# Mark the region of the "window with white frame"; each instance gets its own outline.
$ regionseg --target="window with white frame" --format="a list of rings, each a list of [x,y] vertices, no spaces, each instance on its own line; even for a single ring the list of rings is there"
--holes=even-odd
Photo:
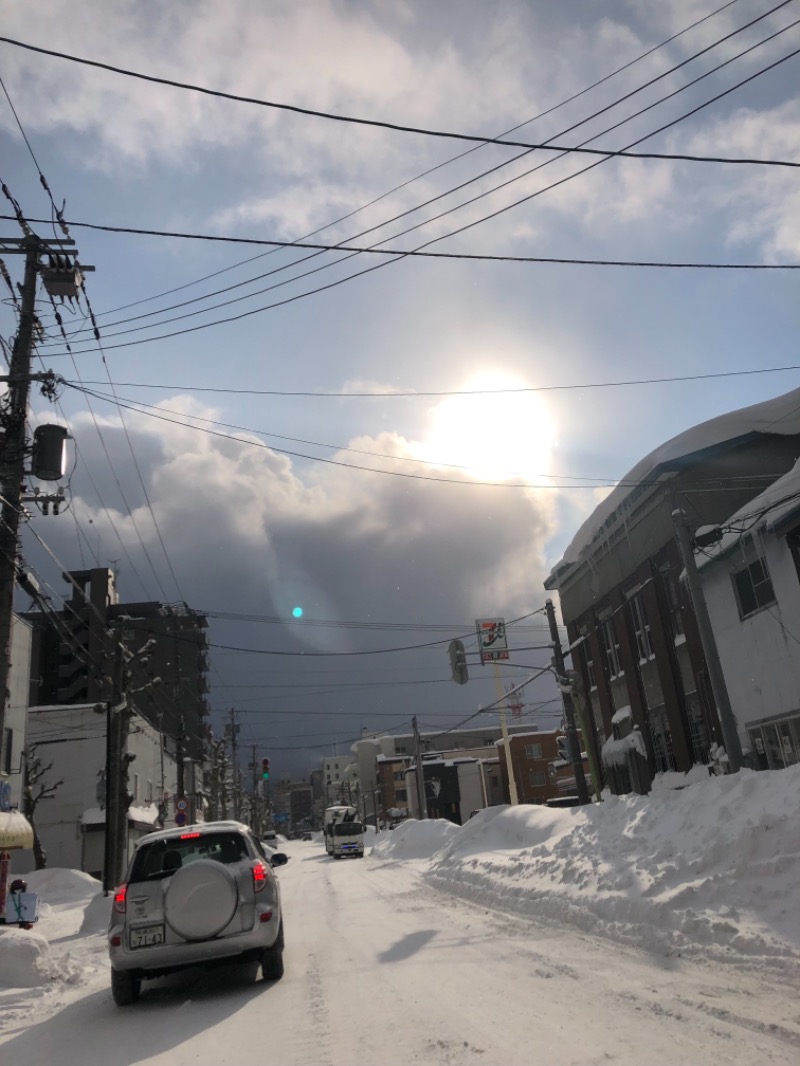
[[[529,759],[540,759],[542,756],[542,748],[540,743],[525,744],[525,756]]]
[[[750,559],[745,566],[733,573],[732,578],[740,613],[740,618],[744,618],[767,606],[776,602],[773,586],[764,557],[756,554],[751,540],[749,546],[745,546],[745,557]]]
[[[535,787],[544,787],[547,783],[547,774],[543,771],[530,771],[528,777],[530,786]]]
[[[645,661],[654,657],[650,634],[650,628],[647,622],[644,606],[640,595],[636,594],[629,600],[630,604],[638,652],[640,661]]]
[[[619,676],[623,673],[621,666],[619,652],[619,644],[616,635],[613,621],[610,619],[602,623],[601,630],[602,640],[608,666],[609,674],[612,678]]]

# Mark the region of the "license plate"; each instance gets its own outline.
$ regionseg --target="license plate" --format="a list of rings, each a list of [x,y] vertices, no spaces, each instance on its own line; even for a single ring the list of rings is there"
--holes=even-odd
[[[155,945],[164,943],[164,924],[145,926],[130,930],[130,948],[134,949],[142,947]]]

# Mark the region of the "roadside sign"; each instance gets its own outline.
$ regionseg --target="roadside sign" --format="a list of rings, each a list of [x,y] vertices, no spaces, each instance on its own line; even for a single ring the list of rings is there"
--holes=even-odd
[[[177,811],[181,812],[185,812],[188,808],[188,802],[185,798],[180,798],[176,799],[175,807]]]
[[[476,627],[482,664],[494,661],[510,659],[508,650],[505,619],[501,618],[476,619]]]
[[[182,811],[178,811],[175,816],[175,824],[180,827],[186,824],[187,818],[186,813]]]

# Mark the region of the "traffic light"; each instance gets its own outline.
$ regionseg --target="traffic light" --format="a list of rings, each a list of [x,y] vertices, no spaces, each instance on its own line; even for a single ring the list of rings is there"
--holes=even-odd
[[[262,758],[262,780],[267,781],[269,780],[270,761],[269,758]]]
[[[462,685],[467,683],[469,679],[466,658],[466,654],[463,642],[459,639],[453,639],[449,645],[449,653],[451,668],[452,679],[457,683]]]

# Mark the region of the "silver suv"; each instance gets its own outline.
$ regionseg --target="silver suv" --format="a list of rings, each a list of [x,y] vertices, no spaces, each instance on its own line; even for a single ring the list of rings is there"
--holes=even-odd
[[[277,851],[268,857],[248,826],[237,822],[225,821],[198,824],[149,834],[140,839],[131,860],[125,882],[115,890],[108,934],[112,996],[117,1005],[126,1006],[138,1000],[142,981],[191,966],[223,960],[259,961],[264,981],[282,978],[284,937],[279,886],[272,867],[285,864],[289,857]]]

